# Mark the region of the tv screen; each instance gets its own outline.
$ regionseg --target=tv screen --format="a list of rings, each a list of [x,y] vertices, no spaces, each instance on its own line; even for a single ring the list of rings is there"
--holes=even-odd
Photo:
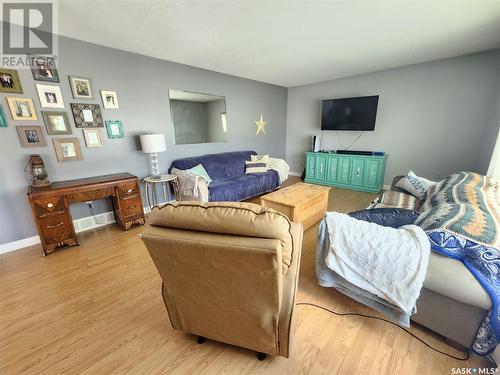
[[[379,96],[371,96],[335,99],[323,100],[322,105],[322,109],[321,130],[339,130],[362,131],[373,131],[375,126],[377,108]]]

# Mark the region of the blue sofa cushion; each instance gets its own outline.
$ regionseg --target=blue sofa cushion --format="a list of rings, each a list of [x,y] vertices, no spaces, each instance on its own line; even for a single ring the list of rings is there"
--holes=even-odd
[[[241,201],[255,196],[261,194],[272,191],[280,186],[278,173],[273,170],[269,170],[268,172],[255,174],[248,174],[228,179],[219,179],[213,180],[209,186],[209,201]]]
[[[201,155],[201,156],[178,159],[173,161],[170,170],[174,167],[183,170],[191,168],[201,163],[213,180],[220,179],[224,179],[241,176],[245,174],[245,160],[250,160],[252,155],[256,155],[256,151],[238,151],[236,152],[229,152],[214,154]]]
[[[374,209],[368,209],[349,213],[348,215],[357,219],[360,220],[378,224],[387,227],[398,228],[404,225],[409,225],[414,223],[419,215],[418,212],[411,210],[399,208],[378,208]]]

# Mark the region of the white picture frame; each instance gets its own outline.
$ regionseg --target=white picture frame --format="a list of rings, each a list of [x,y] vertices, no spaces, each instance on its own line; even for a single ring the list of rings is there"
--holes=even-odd
[[[100,90],[102,102],[105,109],[119,109],[119,106],[117,96],[117,92],[114,90]]]
[[[36,87],[40,103],[42,108],[64,108],[64,103],[60,88],[59,86],[51,85],[40,84],[36,84]]]
[[[73,76],[69,76],[70,85],[72,93],[74,99],[93,99],[91,84],[90,79],[86,78]]]
[[[105,143],[105,141],[104,132],[99,128],[85,128],[87,129],[82,129],[83,131],[86,147],[88,148],[103,147]]]

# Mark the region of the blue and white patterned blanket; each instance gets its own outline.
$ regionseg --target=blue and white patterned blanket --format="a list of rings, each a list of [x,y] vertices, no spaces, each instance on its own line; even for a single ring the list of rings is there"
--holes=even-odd
[[[478,244],[458,236],[448,234],[444,232],[433,232],[428,234],[432,250],[443,255],[462,261],[467,268],[475,277],[487,292],[492,300],[492,308],[484,318],[472,345],[472,349],[479,355],[486,355],[494,351],[500,339],[500,318],[499,314],[500,290],[500,253],[497,249]]]
[[[460,260],[475,277],[487,292],[492,300],[492,307],[490,311],[485,317],[478,331],[472,347],[477,354],[484,355],[490,354],[495,348],[500,339],[500,218],[500,197],[498,185],[487,177],[468,172],[461,172],[448,177],[434,186],[429,192],[416,223],[425,230],[431,243],[432,250],[445,256]]]

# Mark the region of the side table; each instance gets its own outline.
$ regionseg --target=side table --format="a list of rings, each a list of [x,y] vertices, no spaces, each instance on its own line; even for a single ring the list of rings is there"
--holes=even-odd
[[[143,184],[146,196],[147,203],[150,209],[159,204],[157,193],[156,185],[161,184],[163,194],[164,202],[169,201],[168,187],[169,183],[172,187],[172,191],[175,199],[177,199],[178,183],[177,176],[170,174],[161,175],[157,178],[150,176],[143,179]]]

